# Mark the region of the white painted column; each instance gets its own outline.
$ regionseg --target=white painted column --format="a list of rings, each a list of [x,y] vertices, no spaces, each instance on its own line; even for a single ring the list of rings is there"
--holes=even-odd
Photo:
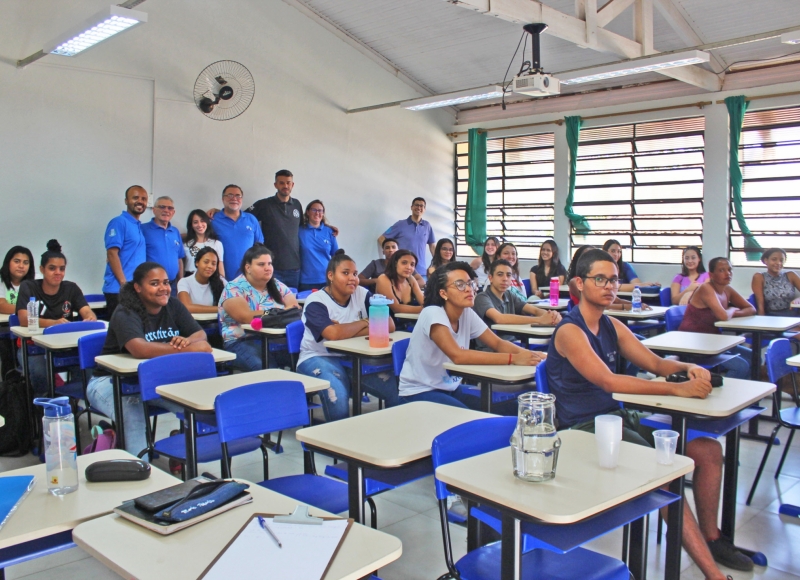
[[[705,167],[704,190],[703,255],[707,266],[709,259],[720,256],[728,256],[729,250],[728,244],[730,195],[729,176],[729,122],[727,109],[724,104],[714,104],[705,108]]]
[[[560,249],[562,265],[568,266],[571,254],[569,248],[571,223],[564,213],[564,209],[568,194],[569,154],[566,136],[566,125],[555,126],[555,146],[554,179],[555,196],[554,201],[554,225],[555,233],[554,238]]]

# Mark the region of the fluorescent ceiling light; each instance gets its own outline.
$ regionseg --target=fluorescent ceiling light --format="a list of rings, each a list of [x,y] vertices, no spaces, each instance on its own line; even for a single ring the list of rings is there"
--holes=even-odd
[[[73,56],[109,38],[142,22],[147,22],[147,13],[128,9],[117,6],[111,6],[96,14],[82,24],[46,44],[42,52],[67,56]]]
[[[780,38],[782,43],[789,44],[800,44],[800,30],[793,31],[782,34]]]
[[[503,96],[503,90],[501,86],[493,85],[491,86],[478,88],[411,100],[403,102],[401,106],[410,110],[422,110],[449,106],[484,100],[500,98]]]
[[[710,54],[702,51],[693,50],[685,52],[658,55],[589,68],[556,74],[562,85],[568,85],[592,82],[613,78],[649,72],[707,62],[710,60]]]

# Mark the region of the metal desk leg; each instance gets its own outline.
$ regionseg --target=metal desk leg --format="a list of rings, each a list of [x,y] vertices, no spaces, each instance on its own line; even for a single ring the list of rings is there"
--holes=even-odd
[[[185,419],[184,433],[185,437],[186,467],[186,480],[196,478],[198,469],[197,462],[196,427],[196,419],[194,411],[184,409]]]
[[[492,401],[492,386],[491,382],[487,381],[479,381],[477,384],[480,394],[480,407],[482,411],[487,413],[491,413]]]
[[[353,356],[353,375],[352,410],[352,415],[357,416],[361,414],[362,396],[362,386],[361,382],[362,378],[362,362],[360,356]]]
[[[521,525],[520,520],[503,513],[502,518],[501,551],[501,580],[519,580],[521,577]]]
[[[53,351],[47,348],[45,351],[46,366],[48,382],[48,396],[52,399],[55,395],[54,388],[55,390],[54,367],[54,360]]]
[[[751,368],[751,380],[758,381],[759,377],[759,372],[761,357],[761,347],[762,333],[759,331],[752,331],[752,345]]]
[[[642,517],[630,523],[628,538],[628,567],[631,573],[636,580],[646,580],[647,564],[647,538],[646,517]]]
[[[269,357],[269,340],[266,335],[261,335],[260,339],[262,343],[262,370],[268,369]]]
[[[364,502],[365,498],[363,476],[363,468],[348,461],[348,488],[349,510],[349,517],[358,523],[365,524]]]
[[[21,351],[22,363],[26,392],[25,402],[27,410],[28,417],[31,422],[32,430],[35,439],[38,439],[41,434],[41,424],[37,419],[33,405],[34,394],[33,387],[30,376],[28,356],[26,339],[21,339]],[[39,445],[41,451],[42,445]]]
[[[665,580],[676,580],[680,579],[681,555],[681,543],[683,523],[684,494],[684,478],[682,476],[670,483],[669,490],[679,496],[679,500],[672,503],[668,508],[666,560],[665,571]],[[682,415],[673,416],[673,429],[679,432],[677,448],[676,452],[685,456],[686,418]]]
[[[121,377],[118,373],[113,373],[112,378],[114,402],[114,411],[117,435],[117,448],[124,450],[126,449],[125,442],[124,423],[122,397]]]
[[[736,497],[738,473],[739,439],[739,429],[737,428],[730,431],[726,434],[726,445],[724,463],[722,494],[721,533],[733,542],[735,533],[736,521]]]

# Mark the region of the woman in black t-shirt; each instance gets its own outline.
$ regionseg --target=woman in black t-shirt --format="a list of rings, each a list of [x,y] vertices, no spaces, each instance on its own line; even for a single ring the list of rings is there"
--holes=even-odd
[[[133,275],[133,280],[125,284],[120,291],[119,305],[112,316],[102,354],[129,354],[138,359],[148,359],[180,352],[211,352],[205,333],[186,308],[177,298],[171,297],[169,279],[163,267],[153,262],[145,262],[137,267]],[[146,447],[145,428],[143,408],[139,396],[125,396],[122,401],[125,432],[126,449],[136,455]],[[92,406],[109,417],[114,418],[114,401],[112,379],[106,372],[98,368],[87,386],[87,395]],[[172,409],[168,401],[160,400],[159,406],[181,412],[181,408]]]
[[[41,255],[40,269],[43,279],[26,280],[20,285],[16,305],[20,325],[25,328],[28,324],[27,306],[32,296],[39,302],[39,327],[42,328],[71,322],[76,312],[85,321],[97,321],[96,316],[87,303],[81,290],[75,283],[64,280],[67,261],[57,240],[50,240],[47,244],[47,251]],[[37,356],[28,358],[28,366],[34,391],[41,394],[48,388],[45,357]],[[21,348],[18,352],[18,359],[22,367]]]

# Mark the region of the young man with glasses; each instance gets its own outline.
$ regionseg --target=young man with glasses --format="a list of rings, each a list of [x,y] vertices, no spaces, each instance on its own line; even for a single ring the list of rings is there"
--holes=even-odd
[[[619,283],[619,275],[613,258],[605,251],[593,249],[584,253],[577,264],[576,283],[581,293],[580,304],[567,314],[556,328],[549,346],[546,371],[550,390],[556,395],[556,411],[559,429],[569,428],[594,432],[594,417],[607,414],[622,416],[624,441],[653,447],[652,430],[639,424],[639,413],[620,408],[612,393],[631,393],[706,398],[712,391],[709,371],[698,366],[660,358],[643,346],[623,323],[604,314],[604,310],[614,301]],[[696,521],[688,504],[684,505],[683,546],[708,580],[724,580],[725,576],[716,565],[714,560],[730,568],[745,571],[753,569],[753,562],[722,536],[717,526],[723,458],[719,441],[700,436],[686,445],[686,454],[695,461],[693,489],[698,516]],[[685,370],[691,379],[682,383],[654,381],[614,373],[620,355],[641,369],[661,377]]]
[[[399,248],[412,251],[418,258],[416,266],[416,271],[423,279],[427,281],[427,270],[428,262],[425,250],[427,245],[430,255],[434,256],[436,239],[430,223],[422,218],[426,208],[426,200],[421,197],[417,197],[412,201],[411,214],[407,219],[397,221],[378,238],[378,245],[381,249],[383,242],[387,237],[397,240]]]
[[[238,185],[230,184],[223,189],[222,195],[223,209],[213,213],[213,228],[224,247],[224,267],[227,278],[232,280],[241,273],[241,261],[246,251],[256,243],[264,243],[264,238],[257,219],[250,213],[242,212],[243,190]]]
[[[155,202],[153,209],[154,217],[141,227],[146,242],[146,260],[160,264],[164,268],[170,281],[171,289],[171,296],[177,297],[177,284],[183,275],[183,260],[185,256],[182,239],[179,230],[170,223],[175,211],[174,202],[169,196],[160,196]]]
[[[107,254],[107,263],[104,276],[104,282],[102,290],[105,298],[108,317],[112,315],[119,302],[119,294],[121,286],[131,279],[134,271],[139,264],[146,262],[146,245],[140,221],[140,217],[147,208],[148,194],[143,187],[135,185],[128,188],[125,193],[126,210],[109,222],[104,235],[104,242]]]

